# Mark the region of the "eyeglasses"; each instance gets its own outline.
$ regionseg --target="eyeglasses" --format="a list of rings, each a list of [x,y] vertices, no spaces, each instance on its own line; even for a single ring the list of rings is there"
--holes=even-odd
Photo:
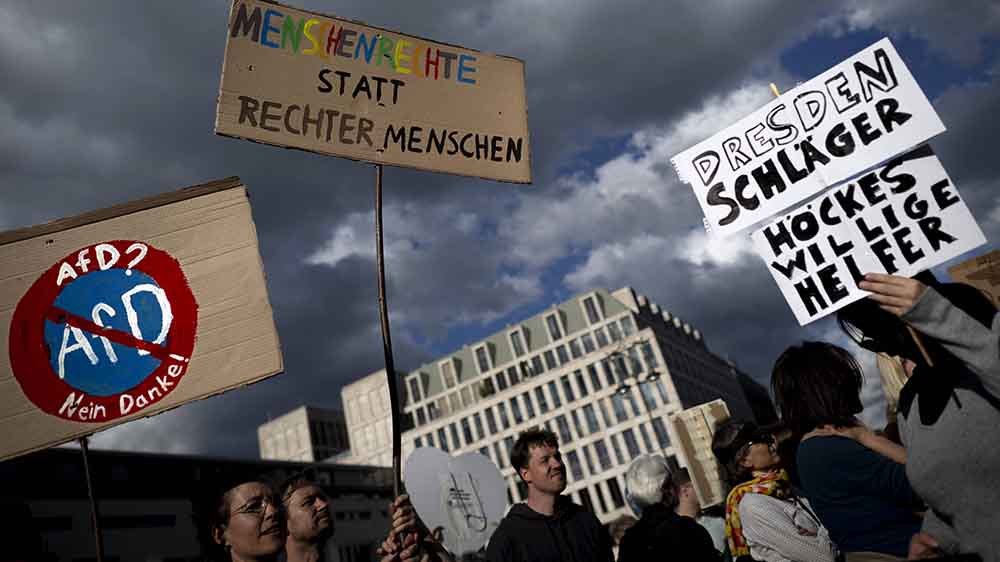
[[[770,434],[763,432],[758,432],[751,436],[749,440],[737,450],[736,458],[742,458],[748,453],[751,446],[755,444],[765,444],[772,448],[775,444],[774,437]]]
[[[247,514],[260,518],[266,511],[268,506],[272,507],[277,512],[281,512],[283,508],[282,503],[275,498],[265,497],[253,498],[241,507],[234,511],[231,515]]]

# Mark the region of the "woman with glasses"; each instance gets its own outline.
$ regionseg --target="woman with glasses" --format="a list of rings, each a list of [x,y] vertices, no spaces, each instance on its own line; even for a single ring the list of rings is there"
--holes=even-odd
[[[270,485],[261,481],[245,481],[219,484],[198,499],[199,534],[207,560],[218,562],[275,562],[285,546],[285,523],[281,508],[282,504]]]
[[[726,421],[717,428],[713,438],[712,449],[724,471],[731,489],[726,500],[726,533],[729,551],[734,560],[749,558],[769,562],[834,562],[838,554],[826,530],[803,499],[796,497],[778,452],[779,445],[771,432],[759,429],[752,423]]]
[[[921,500],[912,489],[906,476],[906,455],[902,448],[864,428],[855,416],[863,410],[860,394],[863,381],[862,369],[848,351],[831,344],[822,342],[806,342],[789,348],[775,362],[771,385],[782,420],[794,434],[801,437],[793,461],[793,476],[848,561],[906,559],[912,535],[919,531],[921,521],[916,512],[923,509]],[[830,428],[841,428],[838,434]]]

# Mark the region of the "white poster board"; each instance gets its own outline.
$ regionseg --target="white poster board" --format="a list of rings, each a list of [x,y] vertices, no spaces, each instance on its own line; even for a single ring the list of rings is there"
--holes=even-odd
[[[821,191],[920,144],[945,130],[942,122],[889,40],[885,38],[809,81],[790,90],[742,120],[671,159],[682,182],[690,184],[705,215],[708,230],[725,236],[745,229]]]
[[[832,190],[755,231],[752,235],[754,248],[764,261],[801,325],[807,324],[866,296],[855,284],[863,274],[871,272],[910,276],[944,262],[985,243],[985,236],[931,148],[925,145]]]

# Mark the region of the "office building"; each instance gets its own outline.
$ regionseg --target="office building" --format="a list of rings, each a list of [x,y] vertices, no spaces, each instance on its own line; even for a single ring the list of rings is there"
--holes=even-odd
[[[343,452],[349,449],[348,433],[344,416],[340,411],[306,406],[302,406],[258,427],[258,439],[260,455],[263,460],[282,460],[312,462],[323,460]]]
[[[752,417],[751,408],[731,364],[710,352],[700,331],[627,287],[613,293],[600,289],[580,294],[490,336],[414,369],[402,378],[401,393],[405,395],[405,417],[412,426],[403,432],[403,459],[416,447],[433,446],[457,454],[473,451],[483,453],[497,465],[507,480],[510,501],[523,501],[526,490],[509,465],[509,453],[518,432],[541,424],[559,435],[563,457],[568,466],[568,492],[606,523],[625,513],[624,474],[631,459],[644,452],[662,453],[669,458],[676,454],[666,419],[670,413],[716,399],[723,399],[735,415]],[[391,442],[388,426],[380,433],[378,405],[385,421],[389,411],[378,395],[385,386],[377,375],[371,375],[353,384],[364,385],[364,392],[343,392],[353,448],[358,441],[368,450],[386,451]],[[368,410],[359,418],[352,417],[349,399],[359,406],[367,394]],[[380,451],[378,464],[388,465],[389,455]]]

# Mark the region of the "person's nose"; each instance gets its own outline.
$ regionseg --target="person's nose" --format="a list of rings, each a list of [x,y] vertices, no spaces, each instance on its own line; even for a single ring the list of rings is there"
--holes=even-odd
[[[327,510],[329,505],[329,501],[324,498],[317,498],[315,502],[315,510],[320,511]]]
[[[279,515],[281,510],[279,505],[275,502],[266,502],[265,506],[264,517],[266,519],[271,519],[269,520],[277,519]]]

